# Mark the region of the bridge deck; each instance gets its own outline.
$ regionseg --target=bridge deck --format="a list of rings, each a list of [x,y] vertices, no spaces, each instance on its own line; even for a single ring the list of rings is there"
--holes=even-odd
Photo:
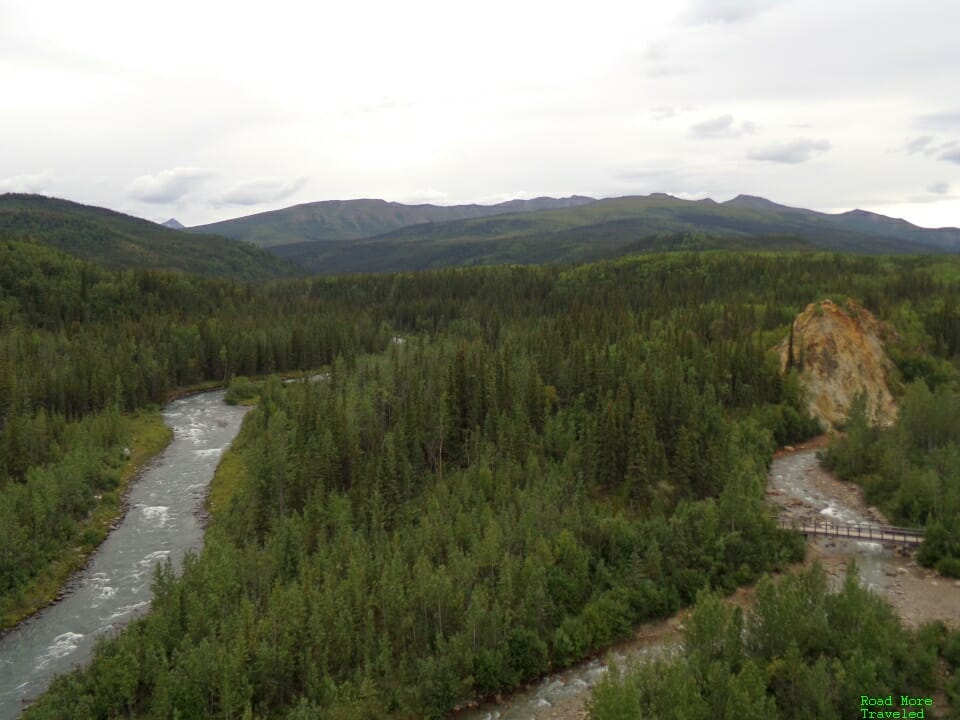
[[[919,530],[886,526],[862,524],[853,524],[828,521],[793,521],[780,519],[778,523],[782,528],[794,529],[807,535],[824,536],[906,545],[917,545],[923,541],[923,531]]]

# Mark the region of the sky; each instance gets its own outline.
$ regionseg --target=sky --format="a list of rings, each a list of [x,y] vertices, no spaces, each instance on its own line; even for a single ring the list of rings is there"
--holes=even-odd
[[[960,4],[953,0],[744,0],[629,1],[495,0],[475,4],[428,0],[327,2],[178,0],[147,4],[122,0],[1,0],[0,22],[0,191],[35,192],[102,206],[160,222],[172,216],[190,226],[318,200],[377,197],[398,202],[452,204],[575,194],[607,197],[665,192],[684,198],[725,200],[743,192],[781,203],[829,212],[863,208],[930,227],[960,226],[960,49]]]

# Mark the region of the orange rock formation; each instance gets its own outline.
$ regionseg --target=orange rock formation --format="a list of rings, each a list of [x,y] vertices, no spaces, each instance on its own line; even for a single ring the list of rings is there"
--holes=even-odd
[[[853,401],[860,392],[866,393],[868,421],[875,425],[890,425],[897,418],[897,407],[887,384],[894,377],[895,366],[884,350],[884,342],[895,336],[868,311],[850,299],[842,308],[829,299],[819,303],[812,303],[795,319],[793,349],[794,366],[800,370],[799,378],[806,389],[810,413],[820,419],[826,429],[831,430],[845,421]],[[789,336],[774,348],[779,353],[782,369],[786,370],[789,357]]]

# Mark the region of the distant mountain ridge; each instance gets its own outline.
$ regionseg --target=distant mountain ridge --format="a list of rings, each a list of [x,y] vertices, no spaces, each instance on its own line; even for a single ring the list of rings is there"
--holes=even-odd
[[[923,229],[904,221],[858,210],[835,215],[786,206],[756,196],[740,195],[721,204],[709,199],[690,201],[657,192],[651,195],[609,198],[538,211],[490,214],[484,217],[414,224],[371,237],[337,241],[330,240],[270,246],[269,251],[292,261],[311,272],[340,272],[410,270],[470,264],[561,262],[592,260],[630,252],[681,249],[816,249],[867,254],[960,252],[960,230],[955,228]]]
[[[513,213],[563,209],[596,202],[594,198],[582,196],[572,196],[567,198],[540,197],[528,200],[516,199],[493,205],[474,204],[445,206],[426,204],[409,205],[377,199],[331,200],[308,203],[238,218],[188,228],[189,232],[215,233],[268,248],[275,245],[314,241],[343,241],[377,236],[408,226],[429,223],[435,223]]]
[[[31,239],[108,268],[144,268],[178,270],[207,276],[254,281],[296,276],[301,272],[295,267],[255,246],[212,235],[191,234],[107,209],[39,195],[9,193],[0,195],[0,238]]]
[[[387,272],[485,264],[575,263],[639,252],[695,251],[716,249],[790,251],[820,250],[869,254],[960,253],[960,231],[956,228],[924,229],[901,220],[862,210],[831,214],[784,206],[758,196],[741,195],[720,204],[710,199],[691,201],[656,192],[650,195],[600,199],[579,196],[512,201],[489,206],[406,205],[379,200],[320,201],[200,227],[259,239],[266,249],[218,235],[199,234],[197,227],[182,231],[112,211],[36,195],[0,194],[0,237],[30,237],[106,267],[164,268],[245,280],[261,280],[310,273]],[[284,238],[321,238],[283,243]]]
[[[186,227],[175,218],[171,218],[162,223],[163,226],[168,228],[178,230],[182,230]]]

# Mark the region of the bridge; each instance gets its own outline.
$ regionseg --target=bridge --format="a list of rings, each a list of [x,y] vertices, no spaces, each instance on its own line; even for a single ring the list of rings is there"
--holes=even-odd
[[[832,521],[808,520],[788,520],[780,518],[777,523],[781,528],[792,529],[809,536],[815,536],[832,537],[909,546],[918,545],[923,541],[923,531],[919,530],[887,526],[863,524],[851,524]]]

